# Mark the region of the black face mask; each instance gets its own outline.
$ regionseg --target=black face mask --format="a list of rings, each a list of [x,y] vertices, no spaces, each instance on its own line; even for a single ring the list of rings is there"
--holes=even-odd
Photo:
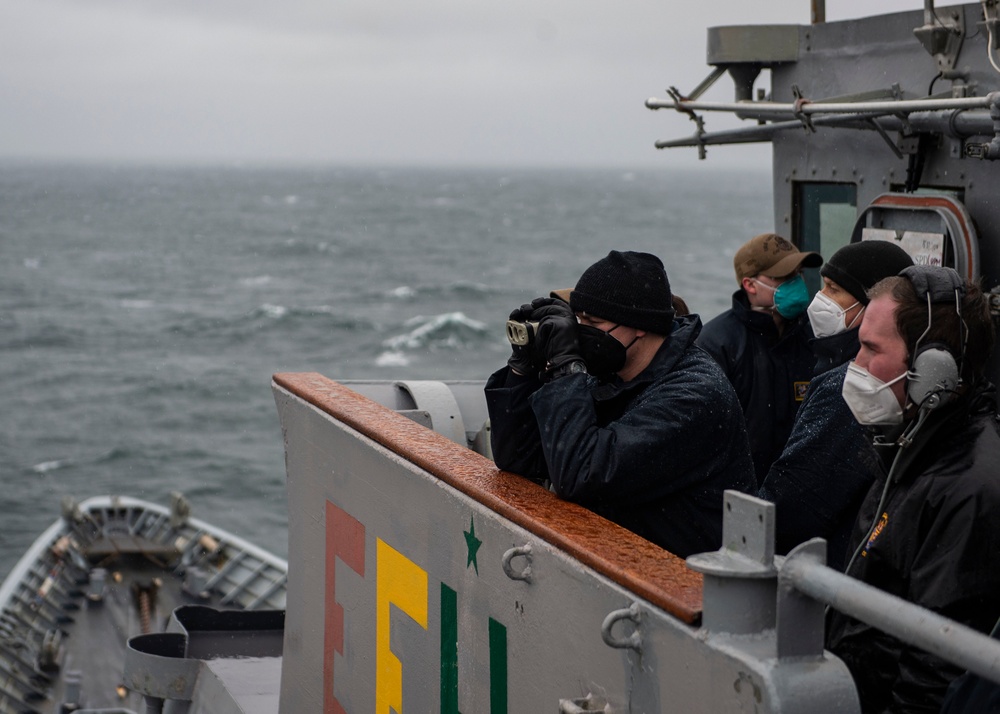
[[[603,381],[607,381],[624,367],[626,361],[627,347],[609,333],[592,326],[580,324],[578,328],[578,341],[582,357],[586,365],[588,373]]]

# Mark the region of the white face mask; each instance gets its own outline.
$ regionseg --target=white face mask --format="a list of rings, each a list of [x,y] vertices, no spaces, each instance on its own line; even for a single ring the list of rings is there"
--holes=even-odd
[[[842,396],[856,419],[861,425],[889,425],[903,423],[903,408],[889,386],[907,377],[907,370],[888,382],[884,382],[875,377],[863,368],[850,362],[842,389]]]
[[[864,307],[852,321],[850,325],[845,324],[845,314],[859,304],[858,300],[846,309],[841,308],[836,302],[822,292],[817,292],[807,309],[807,314],[815,336],[819,338],[835,335],[845,331],[854,325],[864,310]]]

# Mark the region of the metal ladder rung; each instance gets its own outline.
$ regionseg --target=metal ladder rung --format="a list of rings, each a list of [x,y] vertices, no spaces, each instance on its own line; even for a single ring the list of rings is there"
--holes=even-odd
[[[17,706],[19,711],[36,711],[32,708],[26,702],[10,693],[0,689],[0,696],[12,702]]]
[[[58,628],[59,624],[55,618],[49,616],[43,612],[43,606],[52,606],[47,600],[43,599],[37,601],[37,607],[34,607],[36,601],[29,600],[24,592],[18,591],[11,596],[21,603],[37,620],[41,620],[51,628]],[[25,618],[21,618],[31,630],[31,625]]]
[[[233,600],[238,594],[247,589],[251,582],[257,579],[267,566],[267,563],[262,561],[239,583],[235,585],[232,589],[221,598],[220,604],[227,604]]]
[[[145,526],[147,520],[150,515],[150,511],[143,510],[132,526],[130,526],[130,535],[137,535]]]
[[[283,573],[279,579],[275,581],[260,595],[248,604],[245,609],[250,610],[256,609],[261,603],[265,601],[278,590],[285,586],[287,582],[287,574]]]
[[[210,591],[232,570],[246,557],[245,551],[240,551],[233,556],[206,584],[205,589]]]
[[[51,578],[50,589],[63,596],[69,598],[69,593],[60,581],[60,577],[63,570],[56,565],[44,564],[36,562],[28,573],[39,580],[32,584],[32,589],[35,590]]]
[[[5,613],[8,617],[8,621],[15,632],[20,633],[22,629],[32,633],[36,631],[33,623],[28,621],[23,614],[23,608],[5,610]],[[25,604],[22,591],[15,591],[11,596],[12,600],[17,600],[20,604]],[[34,613],[29,607],[28,611]]]
[[[164,524],[167,520],[167,516],[163,514],[158,514],[151,524],[146,527],[145,533],[145,537],[152,541],[159,536]]]
[[[44,698],[44,696],[39,690],[23,677],[21,673],[14,671],[0,662],[0,672],[6,676],[9,682],[15,683],[18,688],[23,691],[40,698]]]
[[[194,565],[195,561],[193,554],[194,551],[199,544],[199,540],[205,532],[203,529],[197,529],[191,537],[183,536],[188,539],[184,546],[181,550],[177,565],[174,570],[175,573],[179,573],[187,567]],[[178,534],[180,538],[182,534]]]

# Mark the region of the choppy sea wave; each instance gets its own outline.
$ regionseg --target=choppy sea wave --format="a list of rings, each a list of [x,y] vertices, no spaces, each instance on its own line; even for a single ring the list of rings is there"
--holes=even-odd
[[[408,366],[410,361],[407,355],[416,352],[430,352],[445,350],[452,352],[482,343],[489,333],[488,324],[469,318],[461,312],[454,312],[427,317],[419,315],[407,320],[404,326],[408,331],[392,336],[382,343],[387,349],[376,358],[376,363],[382,366]]]
[[[32,471],[38,474],[44,474],[64,467],[72,463],[68,460],[61,460],[57,459],[55,460],[47,461],[36,464],[31,467]]]
[[[0,412],[0,474],[4,481],[0,527],[0,575],[59,512],[60,497],[118,493],[164,501],[177,489],[192,499],[194,512],[283,555],[286,546],[283,444],[269,387],[273,372],[317,371],[338,379],[485,379],[510,354],[502,326],[511,309],[551,289],[572,286],[583,269],[613,248],[650,251],[663,257],[675,291],[708,318],[730,302],[732,253],[747,237],[773,228],[767,178],[722,171],[552,171],[182,168],[3,165],[0,172],[0,378],[6,390]],[[261,526],[247,534],[248,521]]]
[[[454,282],[417,285],[402,285],[380,293],[386,297],[405,300],[416,299],[423,297],[442,297],[454,299],[473,299],[492,296],[495,292],[496,288],[484,284],[467,281],[458,281]]]

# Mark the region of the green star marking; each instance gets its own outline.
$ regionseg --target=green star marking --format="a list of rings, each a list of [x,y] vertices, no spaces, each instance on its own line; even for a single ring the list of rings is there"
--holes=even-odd
[[[467,567],[470,565],[474,566],[477,576],[478,574],[477,552],[483,542],[475,537],[475,532],[473,518],[470,516],[470,527],[469,531],[463,531],[468,550]]]

